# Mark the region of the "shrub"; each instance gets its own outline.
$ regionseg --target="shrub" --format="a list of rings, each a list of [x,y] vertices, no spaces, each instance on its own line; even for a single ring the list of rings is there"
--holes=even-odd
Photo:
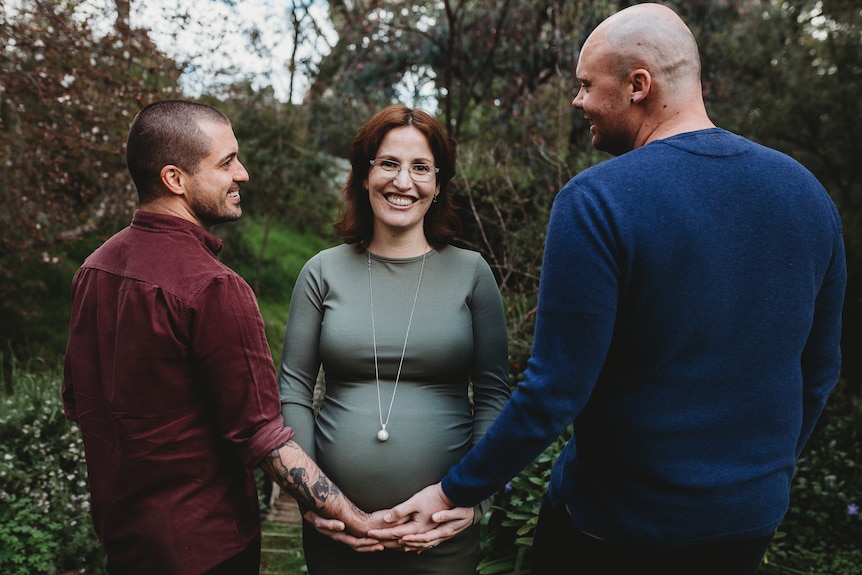
[[[10,496],[0,511],[0,565],[8,575],[51,574],[55,572],[54,559],[58,545],[55,537],[60,526],[52,522],[52,518],[44,513],[31,498]]]
[[[533,535],[553,464],[571,434],[570,428],[553,443],[535,460],[509,483],[498,496],[491,512],[483,519],[482,558],[478,570],[479,575],[509,574],[522,575],[529,573],[530,553],[533,539]]]
[[[63,416],[60,394],[61,377],[60,368],[40,365],[34,359],[22,370],[13,359],[11,367],[13,394],[0,394],[0,544],[0,572],[13,574],[48,573],[87,567],[89,573],[100,573],[104,561],[89,515],[89,501],[83,445],[78,429]]]
[[[71,570],[95,574],[103,573],[104,556],[91,525],[83,446],[77,428],[63,417],[60,394],[61,368],[32,361],[23,368],[12,359],[10,369],[14,393],[0,395],[0,573],[15,575],[54,573]],[[802,574],[857,575],[862,561],[862,519],[859,514],[862,502],[862,399],[836,394],[801,457],[792,487],[791,506],[767,553],[762,571],[763,575]],[[550,475],[551,467],[569,436],[569,429],[527,468],[507,485],[482,523],[482,558],[478,572],[482,575],[527,575],[530,569],[530,548],[539,510]]]
[[[841,392],[831,398],[828,407],[800,458],[792,486],[790,507],[767,554],[766,573],[828,573],[832,575],[858,575],[862,559],[862,550],[858,545],[862,540],[862,518],[859,514],[862,503],[862,407],[862,398],[847,397]]]

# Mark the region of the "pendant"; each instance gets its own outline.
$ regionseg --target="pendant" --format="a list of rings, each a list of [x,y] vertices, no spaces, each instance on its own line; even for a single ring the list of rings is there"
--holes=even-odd
[[[377,439],[381,442],[385,442],[388,440],[389,436],[388,430],[387,432],[385,428],[382,429],[377,432]]]

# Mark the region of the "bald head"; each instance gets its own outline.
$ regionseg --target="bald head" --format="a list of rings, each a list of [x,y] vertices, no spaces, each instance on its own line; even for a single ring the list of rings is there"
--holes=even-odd
[[[655,80],[666,86],[672,86],[677,89],[686,86],[696,86],[700,91],[700,58],[696,41],[688,27],[674,11],[660,4],[639,4],[624,9],[605,20],[596,29],[590,37],[602,41],[613,56],[617,72],[624,76],[634,69],[643,68],[649,70]]]

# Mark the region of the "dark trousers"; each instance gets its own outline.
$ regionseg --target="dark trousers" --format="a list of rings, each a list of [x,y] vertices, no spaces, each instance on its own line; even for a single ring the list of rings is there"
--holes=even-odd
[[[261,540],[259,539],[243,551],[225,561],[204,573],[204,575],[258,575],[260,570],[261,552]],[[113,565],[109,558],[106,569],[109,575],[129,575],[130,572]]]
[[[258,575],[260,570],[261,554],[261,540],[259,539],[243,551],[208,571],[204,575]]]
[[[668,548],[613,544],[588,535],[576,528],[564,506],[552,508],[546,496],[540,512],[534,536],[534,542],[531,552],[531,575],[626,575],[630,574],[669,575],[755,575],[773,535],[760,538],[717,543],[701,544],[679,548]]]

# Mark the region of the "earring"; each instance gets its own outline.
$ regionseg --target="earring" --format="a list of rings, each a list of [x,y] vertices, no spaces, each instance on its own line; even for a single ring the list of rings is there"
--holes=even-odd
[[[630,98],[630,104],[633,104],[634,102],[633,98]]]
[[[437,195],[434,195],[432,199],[432,203],[437,203],[438,199]]]

